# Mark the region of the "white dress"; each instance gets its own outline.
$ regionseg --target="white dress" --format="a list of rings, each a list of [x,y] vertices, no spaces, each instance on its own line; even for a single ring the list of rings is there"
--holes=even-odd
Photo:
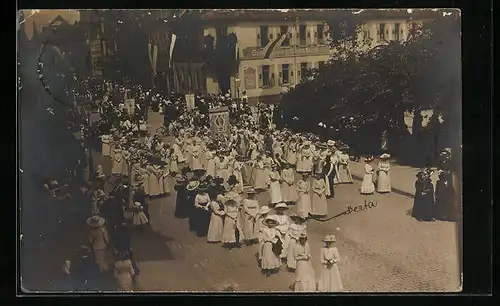
[[[390,163],[388,162],[380,162],[378,168],[377,190],[377,192],[382,193],[386,193],[391,192],[390,171]]]
[[[302,148],[301,155],[300,170],[298,170],[296,171],[303,172],[312,172],[313,166],[313,152],[311,148],[304,148],[303,150]]]
[[[312,192],[312,196],[311,213],[313,215],[323,216],[327,215],[327,202],[325,193],[326,191],[326,187],[325,180],[323,179],[315,179],[313,182]]]
[[[266,173],[264,171],[264,165],[263,161],[257,161],[254,166],[254,173],[255,177],[254,182],[254,188],[257,189],[265,190],[268,188],[267,181]]]
[[[279,203],[283,201],[280,184],[280,177],[279,173],[275,171],[271,171],[269,174],[270,180],[269,192],[270,196],[270,203],[273,204]]]
[[[201,147],[198,145],[196,145],[191,147],[192,149],[192,158],[190,168],[193,170],[202,170],[204,169],[200,158],[201,156]]]
[[[110,135],[102,135],[101,138],[102,146],[101,153],[103,157],[106,157],[111,155],[111,151],[110,144],[111,140],[110,139]]]
[[[149,173],[148,177],[149,191],[149,195],[154,196],[155,196],[159,195],[160,191],[159,185],[159,181],[158,177],[160,176],[158,169],[159,171],[159,169],[151,165],[147,167],[148,174]]]
[[[338,292],[343,290],[343,284],[338,266],[338,262],[340,261],[340,256],[337,247],[331,247],[329,248],[322,248],[320,256],[323,267],[319,280],[318,285],[318,292]]]
[[[115,175],[121,175],[122,171],[122,161],[123,163],[121,149],[117,148],[115,148],[113,153],[112,166],[112,174]]]
[[[374,171],[373,167],[369,164],[365,164],[365,172],[360,190],[361,195],[362,194],[370,194],[374,193],[375,189],[375,187],[373,181],[373,175]]]
[[[257,213],[259,212],[259,204],[257,200],[244,199],[242,202],[242,208],[244,213],[243,216],[242,228],[245,239],[248,240],[257,239],[258,237],[255,230]]]
[[[295,269],[296,267],[296,263],[294,249],[298,241],[300,234],[306,231],[307,226],[304,224],[299,225],[299,224],[292,223],[289,227],[288,232],[286,237],[287,241],[286,243],[287,247],[287,266],[291,269]]]
[[[294,292],[316,292],[316,284],[315,273],[311,261],[311,257],[312,257],[309,245],[306,241],[305,246],[299,243],[295,245],[294,250],[295,258],[296,262],[295,279],[295,285]]]
[[[352,175],[350,170],[349,161],[349,155],[344,153],[340,153],[338,156],[338,177],[339,183],[352,183],[353,179],[352,180]]]
[[[223,207],[219,203],[215,201],[210,202],[211,215],[210,222],[208,230],[207,238],[207,242],[218,242],[222,241],[222,238],[224,226],[224,218],[225,212]]]
[[[297,187],[298,199],[296,205],[296,213],[303,217],[308,217],[310,212],[311,212],[311,194],[310,196],[311,185],[309,181],[305,181],[301,180],[297,182]]]
[[[225,243],[236,243],[236,230],[238,218],[238,207],[235,205],[226,205],[225,208],[225,215],[223,231],[222,238],[222,242]]]
[[[145,214],[142,209],[138,208],[133,211],[132,221],[135,226],[146,224],[149,222]]]
[[[294,170],[290,168],[288,169],[284,169],[282,172],[282,177],[283,181],[281,184],[281,191],[284,203],[285,202],[296,202],[298,197],[296,188],[295,183],[295,177]]]
[[[260,252],[261,268],[265,270],[270,270],[279,268],[281,265],[281,261],[280,257],[275,254],[273,250],[273,245],[278,242],[277,233],[276,229],[272,228],[262,225],[261,232],[259,239],[261,247]]]
[[[211,178],[215,178],[216,176],[216,168],[215,163],[214,156],[213,152],[209,151],[208,150],[205,154],[206,166],[206,173],[207,177],[209,175],[213,177]]]

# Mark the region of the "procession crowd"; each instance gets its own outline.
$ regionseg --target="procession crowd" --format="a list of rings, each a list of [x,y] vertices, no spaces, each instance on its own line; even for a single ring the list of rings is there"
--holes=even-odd
[[[183,95],[172,94],[167,97],[138,86],[122,86],[108,81],[96,86],[89,86],[90,82],[83,82],[85,97],[100,114],[101,119],[94,128],[100,139],[101,156],[111,159],[111,172],[107,174],[100,164],[93,176],[93,185],[89,191],[92,204],[92,216],[88,219],[91,255],[101,273],[109,271],[110,253],[114,255],[113,273],[121,290],[133,290],[135,277],[140,271],[131,248],[129,227],[146,227],[149,222],[148,199],[175,195],[175,217],[189,219],[189,227],[199,237],[206,237],[207,243],[219,243],[228,249],[245,245],[258,245],[260,269],[267,276],[279,272],[282,265],[295,273],[295,292],[335,292],[344,290],[338,264],[340,259],[334,235],[326,235],[321,253],[323,268],[318,279],[311,263],[312,254],[307,239],[307,222],[312,219],[322,220],[328,216],[328,199],[334,199],[336,185],[353,183],[350,165],[349,145],[330,139],[320,139],[317,135],[293,133],[286,129],[275,129],[276,121],[280,118],[279,107],[258,105],[257,109],[250,108],[245,98],[236,101],[227,94],[202,96],[196,94],[194,105],[189,106]],[[415,202],[412,216],[419,220],[449,219],[450,172],[445,162],[435,191],[430,179],[431,169],[424,169],[417,174]],[[383,153],[376,168],[373,164],[374,156],[365,157],[364,175],[359,192],[364,195],[391,192],[391,175],[390,154]],[[210,128],[209,109],[228,106],[229,120],[226,133],[216,133]],[[164,127],[151,136],[147,128],[147,114],[149,109],[164,114]],[[256,193],[269,193],[269,203],[258,203]],[[444,162],[449,159],[449,150],[443,153]]]

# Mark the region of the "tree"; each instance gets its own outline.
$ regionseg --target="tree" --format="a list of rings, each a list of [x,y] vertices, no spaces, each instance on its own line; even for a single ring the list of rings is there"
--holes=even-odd
[[[230,87],[230,77],[236,75],[239,65],[239,59],[236,52],[237,42],[237,37],[235,33],[231,33],[227,35],[223,31],[219,31],[214,48],[214,37],[207,35],[204,38],[205,46],[204,53],[206,62],[208,66],[208,71],[210,75],[216,79],[219,83],[220,88],[222,92],[227,92]]]
[[[329,21],[331,48],[335,51],[331,59],[323,69],[310,72],[307,79],[283,96],[283,104],[288,122],[294,122],[293,126],[313,127],[319,122],[327,123],[332,131],[331,135],[353,139],[349,133],[340,133],[341,128],[346,126],[367,129],[370,135],[369,139],[373,139],[374,132],[380,135],[388,128],[390,144],[394,148],[402,147],[401,142],[406,132],[404,121],[404,112],[432,109],[442,112],[445,119],[450,124],[458,118],[456,110],[459,80],[456,68],[459,64],[459,25],[456,18],[438,18],[420,28],[415,28],[408,40],[401,42],[395,41],[368,50],[358,39],[361,30],[360,21],[348,14],[336,15],[336,20]]]

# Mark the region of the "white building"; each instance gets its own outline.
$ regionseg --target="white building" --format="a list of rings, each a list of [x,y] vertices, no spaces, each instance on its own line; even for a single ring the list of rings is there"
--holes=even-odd
[[[216,41],[218,33],[230,34],[235,33],[238,40],[237,52],[240,60],[238,74],[230,79],[231,95],[235,97],[245,92],[252,104],[258,100],[265,102],[278,102],[281,93],[285,92],[287,88],[300,82],[302,76],[309,68],[321,68],[329,58],[331,51],[327,41],[327,27],[325,23],[325,10],[321,14],[311,11],[297,19],[286,19],[285,14],[279,18],[276,14],[254,20],[244,17],[224,20],[224,26],[205,26],[203,35],[211,35]],[[422,20],[408,22],[407,15],[400,14],[400,18],[383,18],[384,12],[372,12],[366,21],[361,25],[358,40],[371,39],[370,48],[394,40],[403,40],[407,38],[411,27],[417,26]],[[219,92],[218,82],[208,76],[207,81],[207,92]],[[266,54],[277,41],[288,32],[287,38],[276,49],[273,55],[269,58]],[[335,14],[331,10],[328,14]]]

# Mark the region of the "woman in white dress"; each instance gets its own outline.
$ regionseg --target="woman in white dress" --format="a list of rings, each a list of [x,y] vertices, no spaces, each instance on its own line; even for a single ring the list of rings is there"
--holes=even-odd
[[[215,156],[215,151],[211,150],[207,150],[204,155],[205,155],[206,165],[206,170],[205,174],[206,176],[210,176],[214,178],[216,177],[216,167],[214,158]]]
[[[256,161],[254,165],[254,173],[255,177],[254,182],[254,189],[258,191],[262,191],[268,189],[266,173],[264,171],[264,164],[263,157],[264,156],[260,155],[256,158]]]
[[[122,152],[122,168],[121,173],[122,177],[128,177],[129,175],[130,162],[130,158],[131,154],[130,154],[129,150],[123,149]]]
[[[148,165],[147,168],[149,174],[148,178],[149,188],[149,195],[155,197],[153,196],[158,196],[160,191],[159,184],[159,179],[160,175],[159,170],[160,167],[157,165]]]
[[[350,160],[349,158],[349,154],[345,153],[345,149],[341,151],[340,152],[338,156],[338,177],[339,183],[353,183],[353,180],[349,164]]]
[[[266,179],[266,185],[269,186],[271,182],[270,175],[271,170],[272,172],[272,166],[273,168],[274,161],[272,157],[267,155],[268,154],[264,154],[263,160],[265,177]]]
[[[322,174],[319,173],[315,175],[314,180],[312,184],[312,196],[311,211],[311,215],[320,216],[326,216],[328,211],[327,206],[326,193],[326,187],[325,180]]]
[[[211,215],[210,222],[208,230],[207,238],[207,242],[212,243],[218,243],[222,241],[223,232],[224,226],[224,219],[225,213],[224,204],[226,200],[222,194],[218,194],[216,199],[210,202]],[[216,193],[210,194],[211,198],[215,197]]]
[[[287,246],[287,266],[289,270],[295,270],[296,266],[295,256],[294,249],[298,243],[299,239],[301,233],[306,231],[307,228],[306,223],[306,219],[294,213],[289,215],[293,222],[289,227],[287,235],[287,242],[285,243]]]
[[[380,156],[381,160],[379,163],[378,168],[377,190],[377,192],[382,193],[387,193],[391,192],[390,171],[391,166],[389,161],[390,155],[386,153],[385,153]]]
[[[261,246],[260,255],[260,264],[262,273],[268,276],[278,271],[281,265],[281,260],[279,254],[276,250],[276,246],[279,242],[278,233],[275,227],[279,224],[279,223],[274,216],[268,216],[264,219],[259,240]]]
[[[114,149],[113,151],[112,166],[112,174],[115,175],[120,175],[121,177],[122,167],[122,151],[120,145],[117,144]]]
[[[272,169],[269,173],[269,178],[270,182],[269,187],[270,201],[271,205],[274,205],[283,201],[280,184],[281,180],[281,177],[279,173],[279,169],[278,165],[274,165],[273,164]]]
[[[284,168],[282,171],[282,177],[281,190],[284,203],[291,204],[296,202],[298,197],[296,188],[295,183],[295,172],[290,163],[284,163]]]
[[[231,174],[235,176],[238,182],[235,187],[235,192],[241,193],[243,190],[243,179],[242,170],[243,164],[239,156],[237,158],[233,160],[231,168]]]
[[[365,158],[365,167],[364,165],[365,172],[361,186],[360,191],[361,194],[368,195],[373,194],[375,190],[375,188],[373,180],[374,170],[370,163],[373,161],[373,156],[368,156],[370,157]]]
[[[162,153],[162,160],[163,164],[162,173],[162,182],[163,188],[162,190],[164,194],[170,194],[173,192],[174,188],[174,176],[173,176],[171,171],[170,170],[170,164],[171,166],[169,155],[169,151],[168,149],[164,149]]]
[[[303,172],[311,173],[313,169],[313,151],[311,147],[311,142],[309,141],[305,141],[301,150],[300,159],[301,157],[300,164],[300,172],[297,168],[298,173],[299,172],[305,173]]]
[[[144,225],[149,223],[149,221],[146,215],[145,215],[143,206],[138,202],[134,202],[134,206],[132,212],[133,210],[132,217],[132,224],[135,226],[139,226]]]
[[[260,240],[259,241],[260,237],[262,228],[264,220],[265,220],[271,211],[271,210],[268,206],[264,205],[259,209],[259,211],[257,215],[256,215],[254,227],[254,231],[253,236],[258,238],[257,239],[259,244],[258,252],[258,256],[259,262],[261,259],[261,254],[262,244]]]
[[[310,247],[307,241],[307,234],[304,232],[302,232],[299,238],[299,243],[295,245],[294,250],[294,257],[296,262],[295,279],[294,292],[316,292],[316,284],[315,273],[311,261],[312,257]]]
[[[242,225],[243,235],[245,239],[245,243],[248,245],[256,243],[258,239],[258,235],[256,235],[255,228],[257,216],[259,212],[259,204],[255,197],[256,192],[252,187],[246,189],[243,191],[247,194],[247,198],[242,201],[243,219]]]
[[[335,246],[336,239],[334,235],[327,235],[323,240],[325,243],[325,247],[321,249],[320,257],[323,268],[319,279],[318,286],[318,292],[338,292],[343,291],[343,284],[338,266],[338,262],[340,261],[340,256],[338,250]]]
[[[192,159],[190,167],[192,171],[193,171],[201,178],[201,174],[204,169],[201,160],[201,156],[203,152],[201,151],[201,147],[198,141],[198,138],[195,137],[193,141],[194,141],[192,148],[191,146],[192,152],[191,151],[192,157]]]
[[[309,174],[304,173],[301,179],[297,182],[296,186],[298,197],[296,204],[296,213],[305,218],[308,218],[311,211],[311,193],[310,195],[311,188],[311,184],[309,180]]]
[[[288,149],[286,153],[286,159],[287,163],[293,166],[295,166],[297,161],[297,145],[296,141],[292,139],[288,144]]]
[[[227,199],[225,203],[225,215],[222,239],[223,246],[231,249],[236,246],[237,246],[238,242],[236,238],[236,234],[238,218],[239,211],[238,210],[238,204],[235,200],[231,199]]]
[[[111,156],[111,147],[110,149],[111,136],[109,135],[103,135],[101,136],[101,140],[102,146],[101,153],[103,157]]]

